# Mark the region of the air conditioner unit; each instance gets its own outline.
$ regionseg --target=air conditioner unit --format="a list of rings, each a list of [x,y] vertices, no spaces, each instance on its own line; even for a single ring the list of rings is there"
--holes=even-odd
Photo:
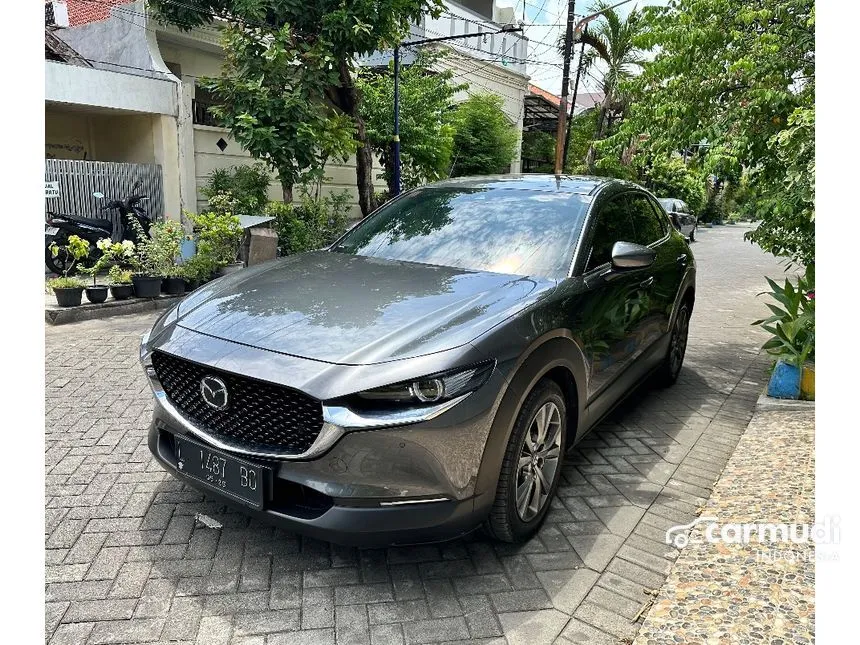
[[[57,0],[52,0],[45,3],[45,25],[52,27],[65,28],[69,27],[68,9],[66,2],[62,2]]]

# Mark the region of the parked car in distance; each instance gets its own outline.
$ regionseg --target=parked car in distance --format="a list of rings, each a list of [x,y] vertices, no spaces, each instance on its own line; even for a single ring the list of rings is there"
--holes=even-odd
[[[676,228],[691,242],[695,241],[695,235],[697,228],[697,217],[691,213],[689,207],[683,200],[672,198],[659,198],[658,200],[671,219]]]
[[[148,445],[160,464],[177,478],[257,518],[322,540],[357,545],[405,544],[450,539],[484,526],[491,536],[510,543],[525,540],[539,529],[558,485],[565,455],[642,380],[654,375],[664,384],[674,383],[681,371],[695,298],[695,263],[685,238],[672,228],[655,198],[636,184],[607,178],[527,175],[454,179],[414,189],[386,203],[325,250],[289,256],[209,282],[162,315],[141,341],[140,358],[156,398]]]

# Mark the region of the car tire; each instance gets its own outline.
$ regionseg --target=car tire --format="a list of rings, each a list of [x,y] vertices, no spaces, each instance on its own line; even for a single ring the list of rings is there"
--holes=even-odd
[[[501,541],[513,543],[525,541],[538,530],[549,508],[559,482],[566,447],[567,411],[564,397],[560,388],[554,381],[544,378],[537,383],[520,408],[503,460],[494,504],[484,527],[490,536]],[[546,422],[541,440],[541,418]],[[527,465],[523,462],[531,455],[531,460]]]
[[[687,344],[691,306],[689,302],[683,301],[680,306],[675,316],[670,337],[669,347],[657,374],[659,383],[666,388],[673,385],[677,380],[683,365]]]

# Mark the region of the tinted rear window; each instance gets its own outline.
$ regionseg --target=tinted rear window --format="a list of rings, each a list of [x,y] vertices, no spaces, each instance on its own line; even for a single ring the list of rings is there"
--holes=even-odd
[[[417,190],[386,205],[341,238],[332,250],[359,255],[518,275],[529,275],[557,279],[566,277],[587,206],[580,195],[522,189],[491,189],[460,187],[430,187]]]

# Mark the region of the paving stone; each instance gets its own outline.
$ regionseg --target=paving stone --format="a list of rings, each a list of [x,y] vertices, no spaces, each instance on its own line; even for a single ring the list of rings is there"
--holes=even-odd
[[[302,595],[301,628],[303,630],[335,627],[333,589],[329,587],[306,589]]]
[[[94,623],[72,623],[70,624],[63,624],[59,625],[50,640],[50,645],[80,645],[86,642],[95,625]]]
[[[603,632],[598,629],[573,617],[561,633],[561,638],[566,642],[574,643],[578,645],[617,645],[618,639],[616,636]]]
[[[568,621],[568,616],[555,609],[547,609],[545,610],[510,613],[504,613],[499,615],[504,635],[509,645],[539,645],[553,643]]]
[[[378,625],[371,625],[370,632],[371,645],[402,645],[405,643],[402,628],[399,624],[380,624]]]
[[[539,572],[537,576],[548,595],[553,607],[566,614],[572,614],[594,584],[598,577],[597,572],[583,568],[577,569]]]
[[[451,641],[470,638],[465,618],[459,617],[440,618],[410,622],[403,625],[406,645],[418,645],[424,643],[431,643]]]
[[[156,640],[164,627],[165,619],[130,619],[132,620],[109,621],[96,623],[88,641],[94,645],[113,644],[125,644],[145,642]]]
[[[300,612],[296,610],[276,610],[271,611],[236,614],[235,619],[235,633],[240,636],[244,635],[273,633],[296,630],[300,628]]]
[[[469,632],[472,639],[501,636],[502,632],[495,612],[488,598],[482,595],[470,595],[462,597],[460,601]]]
[[[335,626],[336,638],[338,645],[364,645],[370,643],[370,633],[368,624],[367,611],[365,605],[357,605],[336,606],[335,613]]]
[[[106,600],[72,601],[64,617],[65,622],[80,622],[127,619],[131,618],[138,600],[134,599],[108,599]]]
[[[277,634],[272,634],[267,637],[267,645],[335,645],[335,630],[330,628],[328,629],[317,629],[297,632]]]

